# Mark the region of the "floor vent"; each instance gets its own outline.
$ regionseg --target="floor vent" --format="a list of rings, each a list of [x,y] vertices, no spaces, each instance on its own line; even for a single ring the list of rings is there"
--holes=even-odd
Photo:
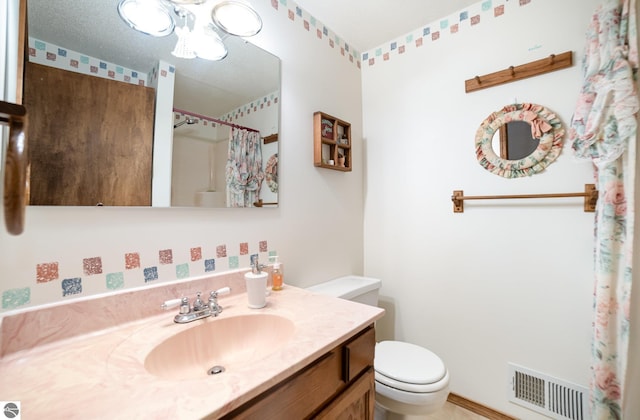
[[[509,401],[555,419],[585,420],[589,418],[588,411],[588,389],[582,386],[567,382],[533,370],[509,363],[509,383],[508,387]]]

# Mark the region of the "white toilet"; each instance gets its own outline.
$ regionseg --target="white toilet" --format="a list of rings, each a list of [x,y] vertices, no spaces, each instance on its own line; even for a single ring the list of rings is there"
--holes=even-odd
[[[375,374],[376,404],[375,419],[419,419],[440,409],[446,401],[449,391],[449,374],[441,359],[429,350],[413,344],[397,341],[383,341],[376,344],[374,364]],[[307,289],[315,293],[329,295],[377,307],[379,290],[381,283],[379,279],[357,276],[346,276],[313,286]]]

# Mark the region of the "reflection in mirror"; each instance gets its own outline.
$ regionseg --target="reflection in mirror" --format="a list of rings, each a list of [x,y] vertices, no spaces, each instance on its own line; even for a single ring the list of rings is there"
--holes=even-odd
[[[139,87],[143,85],[154,89],[155,103],[152,107],[152,152],[146,152],[147,166],[152,168],[146,175],[152,178],[150,203],[154,206],[226,206],[226,166],[231,125],[258,131],[261,138],[263,171],[276,170],[278,165],[266,166],[278,157],[278,141],[265,143],[264,138],[277,138],[279,127],[280,59],[241,38],[230,36],[223,39],[229,53],[223,61],[175,58],[171,53],[178,39],[175,34],[155,39],[131,29],[119,17],[117,11],[118,0],[91,2],[84,0],[68,0],[61,2],[46,0],[28,0],[29,62]],[[61,103],[47,103],[48,132],[56,133],[55,124],[91,128],[92,141],[105,131],[104,126],[123,126],[125,135],[115,135],[123,144],[116,156],[99,155],[97,161],[117,162],[124,166],[133,164],[128,158],[130,146],[138,143],[136,126],[129,124],[130,117],[121,114],[117,120],[90,123],[86,121],[65,122],[77,116]],[[67,155],[64,151],[74,149],[76,144],[60,143],[57,151],[41,147],[36,161],[32,158],[32,188],[43,176],[47,183],[57,183],[69,190],[68,183],[52,177],[50,171],[38,178],[38,161],[56,161]],[[64,205],[94,205],[101,201],[105,205],[149,205],[116,201],[110,204],[98,194],[81,203],[64,201],[31,204]],[[254,202],[264,205],[277,205],[279,191],[263,182],[260,195]],[[82,180],[87,172],[97,172],[96,166],[82,169],[82,162],[74,161],[72,165],[57,165],[61,167],[80,169],[66,175],[67,179]],[[116,178],[109,180],[109,188],[117,188],[125,183],[110,165],[105,171]],[[94,105],[102,106],[109,96],[93,96],[91,108],[97,116],[103,115]],[[85,186],[76,190],[76,195],[89,196]],[[188,117],[194,122],[173,127]],[[77,136],[85,142],[87,137],[85,133]],[[106,178],[106,173],[97,179]]]
[[[539,139],[533,138],[531,131],[531,127],[529,123],[524,121],[511,121],[501,126],[499,130],[493,137],[493,150],[499,153],[501,158],[509,160],[519,160],[533,153],[539,144]]]
[[[558,157],[562,149],[563,137],[565,132],[561,122],[557,116],[546,108],[540,105],[529,103],[510,104],[495,112],[491,113],[482,123],[476,132],[475,143],[476,156],[479,164],[489,172],[507,178],[514,178],[528,176],[541,172]],[[499,155],[496,151],[502,153],[501,140],[496,134],[502,130],[507,131],[504,127],[514,122],[524,123],[515,129],[518,130],[528,128],[531,137],[537,141],[536,147],[529,153],[520,158],[511,159]],[[498,140],[496,146],[496,136]]]

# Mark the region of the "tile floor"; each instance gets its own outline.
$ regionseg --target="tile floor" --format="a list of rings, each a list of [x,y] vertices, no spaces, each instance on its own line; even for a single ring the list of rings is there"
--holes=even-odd
[[[485,420],[488,418],[474,413],[454,404],[447,402],[442,410],[436,413],[432,414],[427,417],[429,420]]]

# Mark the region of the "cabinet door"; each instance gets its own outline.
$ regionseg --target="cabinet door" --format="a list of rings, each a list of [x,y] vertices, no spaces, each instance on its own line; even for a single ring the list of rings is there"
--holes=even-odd
[[[24,103],[29,113],[29,136],[30,140],[29,157],[31,162],[30,205],[45,205],[94,206],[100,203],[111,206],[151,206],[152,153],[155,99],[153,89],[30,63],[26,63]]]
[[[345,420],[357,419],[362,420],[374,420],[375,391],[374,372],[373,368],[369,368],[362,376],[351,385],[328,406],[322,412],[317,415],[316,419]]]
[[[341,380],[342,362],[341,350],[337,349],[328,353],[291,378],[286,380],[227,415],[223,416],[222,420],[232,419],[267,420],[298,420],[310,418],[314,412],[327,401],[329,401],[345,383]]]

